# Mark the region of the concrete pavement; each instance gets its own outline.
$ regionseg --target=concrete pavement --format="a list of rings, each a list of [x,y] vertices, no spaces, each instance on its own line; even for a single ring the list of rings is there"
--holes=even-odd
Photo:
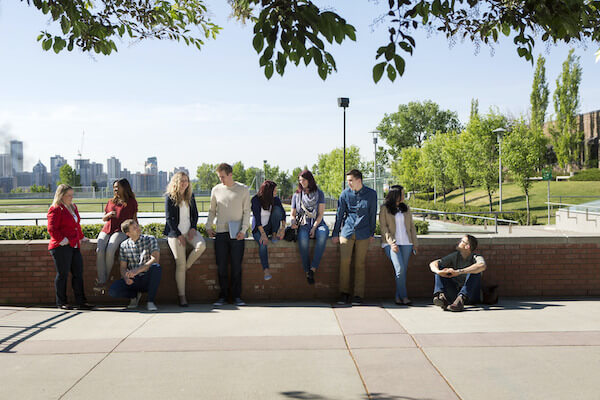
[[[195,305],[185,309],[170,305],[161,306],[158,313],[147,313],[143,307],[132,311],[117,307],[101,307],[95,311],[64,311],[52,308],[0,307],[0,399],[262,399],[473,399],[600,399],[600,303],[594,298],[562,300],[534,299],[519,300],[507,299],[495,306],[468,306],[464,313],[444,312],[425,301],[418,302],[412,307],[402,307],[389,303],[349,307],[337,307],[323,303],[303,303],[251,304],[247,307]]]

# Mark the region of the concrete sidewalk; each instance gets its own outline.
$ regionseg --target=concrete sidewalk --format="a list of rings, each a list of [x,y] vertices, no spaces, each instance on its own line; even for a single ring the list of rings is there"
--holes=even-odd
[[[0,307],[0,399],[313,399],[487,399],[600,399],[600,301],[587,298],[567,300],[505,300],[495,306],[469,307],[462,313],[445,312],[425,302],[418,302],[412,307],[399,307],[390,303],[348,307],[337,307],[322,303],[251,304],[247,307],[194,305],[187,309],[162,305],[157,313],[111,307],[85,312],[40,308]]]

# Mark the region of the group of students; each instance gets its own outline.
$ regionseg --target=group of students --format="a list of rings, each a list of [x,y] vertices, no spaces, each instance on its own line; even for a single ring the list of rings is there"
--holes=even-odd
[[[236,306],[247,304],[241,299],[242,281],[242,265],[246,236],[252,214],[251,235],[257,243],[265,280],[272,279],[268,254],[269,243],[284,239],[286,227],[286,213],[278,196],[276,183],[267,179],[252,199],[247,186],[234,181],[231,165],[224,163],[218,166],[216,172],[221,183],[212,188],[206,231],[214,241],[220,291],[214,306],[222,306],[231,297]],[[127,179],[119,179],[113,183],[114,197],[108,201],[103,218],[105,224],[97,239],[97,279],[93,291],[102,294],[106,292],[111,296],[130,299],[129,308],[137,308],[142,292],[147,292],[147,310],[156,311],[155,298],[162,275],[158,243],[155,237],[143,234],[137,220],[138,205]],[[362,304],[365,292],[365,260],[369,246],[375,235],[378,203],[376,191],[362,184],[362,173],[354,168],[345,175],[348,186],[339,197],[335,223],[331,234],[332,242],[340,245],[340,297],[337,304]],[[83,265],[80,249],[81,242],[87,240],[82,233],[79,213],[73,201],[73,188],[62,183],[57,188],[53,202],[48,212],[49,249],[57,270],[55,281],[57,307],[70,310],[66,293],[68,273],[70,272],[77,309],[92,309],[84,294],[82,273]],[[165,196],[165,234],[176,264],[175,280],[178,292],[178,305],[188,307],[185,291],[186,273],[206,249],[206,241],[197,230],[198,213],[188,174],[179,171],[170,179]],[[295,230],[303,269],[308,283],[313,285],[329,235],[329,226],[324,222],[325,198],[310,171],[304,169],[298,177],[298,187],[291,200],[291,229]],[[435,274],[434,303],[446,310],[461,311],[467,301],[476,302],[479,296],[480,274],[486,267],[482,257],[473,253],[477,246],[477,240],[468,234],[461,239],[455,253],[431,263],[430,268]],[[406,287],[406,275],[410,255],[417,253],[417,235],[411,212],[405,203],[403,187],[396,185],[391,187],[379,212],[382,248],[394,267],[396,288],[395,304],[410,305]],[[106,288],[117,248],[119,252],[121,278]],[[309,239],[315,240],[312,258],[309,249]],[[354,265],[354,282],[350,281]],[[231,289],[228,283],[231,270]]]

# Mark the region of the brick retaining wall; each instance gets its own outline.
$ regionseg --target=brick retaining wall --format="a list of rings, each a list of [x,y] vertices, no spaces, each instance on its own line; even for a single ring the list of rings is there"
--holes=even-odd
[[[500,284],[500,296],[600,296],[600,237],[510,237],[481,237],[479,251],[486,259],[488,266],[484,280]],[[334,300],[338,294],[339,251],[337,245],[328,243],[314,286],[308,286],[301,267],[296,243],[279,242],[270,248],[270,260],[273,279],[264,282],[256,242],[247,239],[243,268],[243,298],[248,301],[289,300]],[[45,240],[26,241],[0,241],[0,304],[34,304],[53,303],[55,268]],[[419,254],[410,258],[407,283],[409,295],[414,298],[430,297],[433,287],[433,276],[428,267],[428,262],[450,252],[458,241],[457,237],[427,237],[420,238]],[[207,250],[187,273],[187,295],[190,302],[209,302],[218,296],[217,273],[212,240],[207,240]],[[377,238],[371,245],[367,256],[366,297],[393,299],[394,292],[393,271],[391,264],[380,247],[380,242]],[[165,240],[160,240],[162,276],[157,303],[172,303],[176,302],[175,269],[174,260]],[[115,301],[107,297],[94,297],[91,289],[96,276],[95,263],[95,240],[83,245],[85,289],[89,300],[95,303],[110,303]],[[116,280],[119,274],[117,261],[111,275]],[[69,300],[73,298],[69,287]]]

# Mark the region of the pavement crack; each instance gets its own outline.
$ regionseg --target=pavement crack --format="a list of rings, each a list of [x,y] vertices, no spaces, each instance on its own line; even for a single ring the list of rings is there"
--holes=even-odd
[[[352,351],[349,345],[347,338],[334,307],[331,307],[341,332],[343,336],[345,345],[352,360],[354,364],[360,379],[363,386],[368,399],[371,400],[372,398],[367,387],[366,382],[360,370],[357,360],[356,360]]]
[[[434,363],[424,350],[423,348],[413,335],[405,329],[403,325],[389,312],[387,308],[382,305],[382,307],[390,317],[392,317],[397,324],[401,326],[414,343],[415,345],[439,375],[446,383],[459,400],[463,400],[462,398],[454,387],[441,371]]]
[[[82,376],[61,395],[58,399],[59,400],[63,399],[68,393],[84,379],[99,365],[114,352],[116,348],[120,346],[123,342],[140,329],[149,321],[158,314],[152,314],[151,316],[141,323],[138,327],[133,330],[126,336],[121,340],[108,352],[97,362]]]

